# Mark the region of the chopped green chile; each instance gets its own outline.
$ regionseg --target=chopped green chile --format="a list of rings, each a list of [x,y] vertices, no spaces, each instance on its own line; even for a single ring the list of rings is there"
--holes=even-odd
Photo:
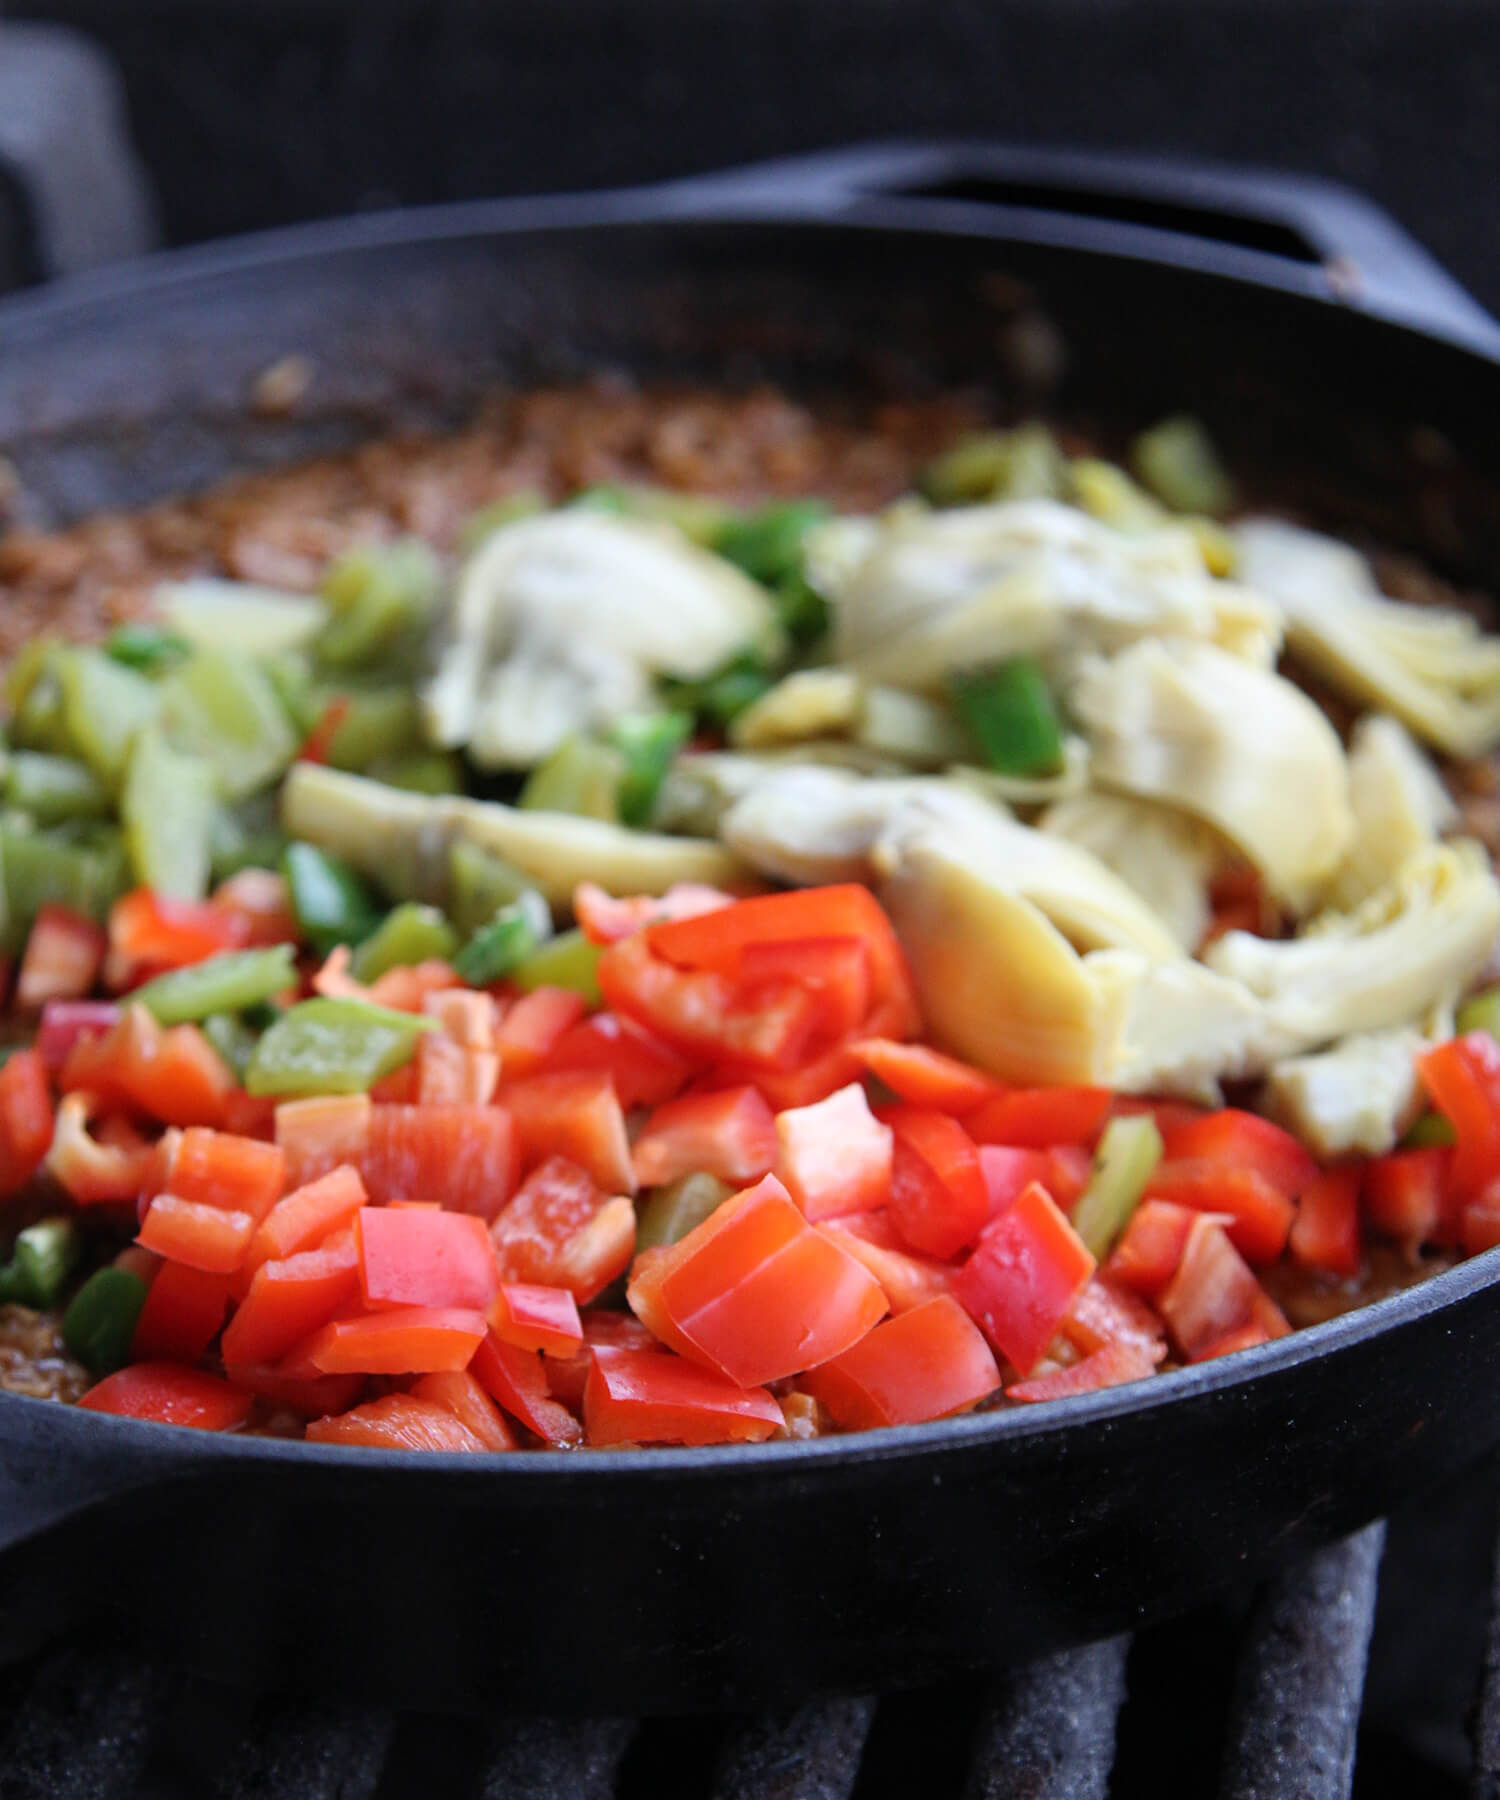
[[[512,970],[509,977],[517,986],[527,991],[544,986],[565,988],[580,994],[591,1007],[602,1003],[597,978],[597,968],[602,949],[589,941],[581,930],[575,929],[557,936],[534,952]]]
[[[532,771],[521,791],[517,804],[523,809],[561,812],[615,823],[620,819],[620,798],[628,767],[625,756],[612,746],[580,735],[568,739]]]
[[[1102,1260],[1133,1214],[1163,1153],[1163,1141],[1158,1126],[1150,1113],[1115,1118],[1107,1125],[1097,1150],[1092,1178],[1072,1213],[1072,1226],[1096,1259]]]
[[[159,584],[154,595],[158,616],[184,640],[188,647],[264,659],[302,648],[320,632],[328,617],[327,607],[317,596],[234,580],[198,576]]]
[[[1221,516],[1230,511],[1236,499],[1234,487],[1204,426],[1196,419],[1185,414],[1169,418],[1137,436],[1129,450],[1129,463],[1136,476],[1162,503],[1177,513]]]
[[[799,572],[785,577],[774,586],[772,597],[778,620],[789,641],[796,646],[804,648],[817,643],[826,635],[830,621],[830,612],[827,602]]]
[[[102,924],[112,903],[130,884],[129,868],[122,839],[114,832],[102,833],[98,843],[74,843],[54,832],[39,832],[10,821],[0,821],[0,885],[4,898],[4,941],[10,949],[19,949],[39,909],[49,903],[62,904]]]
[[[650,819],[662,781],[669,766],[692,732],[692,715],[678,711],[669,712],[629,714],[615,721],[609,732],[609,741],[624,759],[625,766],[618,793],[619,818],[631,827],[642,827]]]
[[[63,1341],[70,1354],[96,1375],[111,1373],[129,1361],[131,1341],[148,1293],[147,1283],[129,1269],[111,1266],[97,1270],[77,1292],[64,1314],[61,1327]]]
[[[440,571],[434,552],[420,540],[406,540],[395,544],[366,546],[351,551],[337,561],[324,580],[322,591],[333,615],[315,643],[317,658],[323,666],[334,670],[367,667],[395,654],[421,633],[438,598]]]
[[[462,759],[454,753],[437,750],[417,752],[376,760],[367,771],[371,778],[405,791],[437,796],[463,793],[465,786],[465,774]]]
[[[261,1035],[245,1073],[245,1087],[251,1095],[292,1097],[319,1094],[345,1094],[367,1091],[377,1080],[411,1060],[421,1035],[437,1027],[434,1019],[375,1006],[361,1001],[318,997],[292,1007]]]
[[[381,920],[379,912],[361,879],[348,865],[306,843],[289,843],[282,860],[282,871],[287,881],[292,909],[305,938],[319,954],[325,955],[338,944],[358,944],[371,935]]]
[[[175,752],[155,727],[141,730],[132,747],[119,809],[131,868],[137,882],[173,899],[196,900],[206,893],[210,869],[210,849],[217,806],[213,769],[200,758]]]
[[[446,910],[459,932],[466,937],[481,928],[503,907],[514,903],[533,887],[531,879],[523,870],[461,839],[454,842],[449,851],[449,889]]]
[[[116,662],[103,651],[85,648],[56,653],[56,666],[62,694],[62,716],[69,749],[84,760],[105,783],[116,788],[124,776],[132,742],[139,731],[156,719],[163,703],[163,689],[139,673]]]
[[[1007,499],[1036,498],[1062,499],[1068,488],[1068,467],[1054,436],[1044,425],[1030,424],[1007,431],[976,434],[961,441],[929,465],[922,478],[922,490],[940,507]]]
[[[1500,1040],[1500,985],[1482,990],[1468,998],[1457,1010],[1455,1020],[1456,1033],[1462,1035],[1478,1029]]]
[[[802,574],[803,542],[807,530],[829,518],[829,506],[820,500],[801,499],[773,503],[725,524],[711,544],[717,553],[759,582],[772,587],[789,576]]]
[[[80,1257],[81,1248],[75,1223],[69,1218],[48,1218],[29,1227],[17,1234],[10,1263],[0,1268],[0,1303],[13,1302],[38,1309],[56,1306]]]
[[[532,890],[504,908],[472,935],[453,961],[456,973],[471,986],[487,986],[509,975],[539,949],[553,935],[550,909],[542,896]]]
[[[288,841],[268,814],[263,818],[253,816],[259,809],[253,800],[244,811],[221,806],[216,809],[210,835],[210,871],[213,882],[221,882],[246,867],[274,870],[279,869]]]
[[[637,1218],[636,1251],[675,1244],[708,1218],[734,1191],[728,1184],[705,1172],[696,1172],[655,1190],[639,1205]]]
[[[271,785],[286,770],[298,750],[299,736],[270,676],[253,660],[202,650],[182,664],[161,684],[163,716],[174,746],[200,756],[213,768],[220,794],[236,801]]]
[[[151,675],[190,654],[192,646],[187,638],[176,632],[148,623],[137,622],[119,626],[106,641],[105,650],[111,658],[127,667]]]
[[[393,909],[370,936],[358,945],[352,956],[350,972],[358,981],[370,983],[394,967],[414,965],[429,959],[450,960],[460,947],[458,935],[440,910],[417,902],[406,902]]]
[[[1428,1111],[1419,1117],[1412,1125],[1401,1140],[1400,1147],[1404,1149],[1447,1147],[1457,1143],[1457,1135],[1450,1121],[1438,1112]]]
[[[16,750],[9,754],[5,778],[7,805],[26,814],[42,827],[68,820],[107,817],[113,806],[110,790],[86,764],[71,758],[27,750]]]
[[[732,659],[711,675],[698,682],[665,682],[662,687],[671,706],[687,710],[712,725],[723,728],[776,684],[778,676],[757,653],[746,651]]]
[[[288,989],[297,982],[294,946],[286,944],[266,948],[222,953],[154,978],[132,992],[130,999],[146,1006],[160,1025],[172,1025],[203,1020],[214,1014],[237,1014]]]
[[[981,748],[988,768],[1019,776],[1048,776],[1060,772],[1064,763],[1063,731],[1051,691],[1037,661],[1019,656],[1001,664],[952,677],[950,684],[955,710]]]
[[[310,731],[334,704],[340,708],[340,719],[327,744],[326,760],[332,767],[362,773],[382,759],[398,757],[421,747],[420,708],[410,685],[386,685],[367,687],[353,686],[313,688],[309,695],[312,706]]]
[[[200,1029],[218,1054],[233,1071],[237,1080],[242,1084],[257,1042],[257,1034],[244,1020],[231,1013],[214,1013],[200,1020]]]

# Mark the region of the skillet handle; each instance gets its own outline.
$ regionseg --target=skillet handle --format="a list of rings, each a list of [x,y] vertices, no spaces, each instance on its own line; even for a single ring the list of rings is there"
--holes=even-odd
[[[1403,228],[1363,196],[1339,184],[1294,173],[1225,167],[1183,160],[961,140],[869,144],[779,160],[672,184],[671,193],[717,212],[852,217],[876,224],[933,224],[1169,262],[1308,293],[1496,355],[1500,353],[1500,326]]]

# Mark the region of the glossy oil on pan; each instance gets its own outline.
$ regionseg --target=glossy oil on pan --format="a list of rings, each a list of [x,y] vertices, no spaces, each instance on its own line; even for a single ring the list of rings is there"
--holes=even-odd
[[[638,193],[489,204],[348,222],[163,259],[0,305],[0,450],[21,478],[20,516],[40,524],[147,501],[403,427],[460,424],[486,390],[609,372],[879,398],[962,385],[1111,434],[1190,406],[1262,502],[1293,504],[1330,529],[1368,527],[1455,578],[1500,591],[1500,331],[1393,227],[1352,196],[1302,183],[963,145],[851,153]],[[365,1452],[157,1428],[0,1395],[0,1653],[91,1617],[119,1625],[209,1674],[383,1694],[412,1705],[627,1712],[747,1704],[832,1688],[923,1681],[1131,1626],[1303,1552],[1453,1473],[1500,1440],[1500,1251],[1360,1311],[1243,1354],[1078,1400],[811,1443],[490,1459]],[[267,366],[303,356],[314,378],[294,409],[269,416],[246,402]]]

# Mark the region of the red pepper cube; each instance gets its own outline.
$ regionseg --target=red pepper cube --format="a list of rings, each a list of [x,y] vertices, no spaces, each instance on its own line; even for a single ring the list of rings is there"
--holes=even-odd
[[[349,1305],[357,1296],[359,1281],[358,1258],[352,1234],[345,1231],[337,1243],[263,1263],[256,1269],[247,1291],[224,1334],[221,1350],[226,1364],[266,1365],[275,1363]]]
[[[490,1228],[503,1280],[567,1288],[580,1305],[595,1297],[628,1268],[635,1244],[636,1216],[631,1201],[622,1196],[607,1197],[584,1170],[560,1156],[548,1160],[532,1172]]]
[[[258,1228],[251,1244],[249,1261],[257,1263],[274,1259],[284,1259],[304,1250],[312,1249],[332,1233],[349,1224],[357,1211],[367,1203],[367,1195],[356,1169],[344,1164],[294,1190],[278,1201]]]
[[[208,1273],[229,1274],[241,1266],[257,1221],[250,1213],[225,1210],[209,1204],[185,1200],[170,1194],[160,1194],[150,1202],[136,1241],[165,1258]]]
[[[1000,1372],[981,1332],[951,1295],[941,1295],[878,1325],[847,1352],[803,1376],[802,1386],[825,1406],[839,1426],[852,1430],[932,1420],[968,1410],[1000,1386]]]
[[[1018,1402],[1037,1403],[1074,1396],[1142,1379],[1155,1372],[1155,1360],[1139,1346],[1117,1341],[1105,1344],[1073,1365],[1015,1384],[1006,1390],[1007,1399]]]
[[[407,1374],[466,1368],[488,1330],[483,1314],[475,1310],[410,1306],[370,1315],[332,1321],[306,1342],[307,1358],[317,1370],[326,1373]]]
[[[551,1156],[562,1156],[584,1168],[605,1193],[634,1194],[636,1186],[624,1117],[609,1075],[602,1071],[540,1075],[515,1083],[507,1083],[498,1098],[513,1120],[523,1164],[533,1164]]]
[[[542,1351],[552,1356],[569,1357],[584,1343],[583,1329],[574,1295],[565,1288],[517,1283],[501,1284],[487,1315],[492,1329],[501,1340],[525,1350]]]
[[[84,1395],[78,1404],[86,1409],[144,1420],[208,1430],[232,1430],[246,1423],[254,1395],[216,1376],[172,1362],[136,1363],[105,1377]]]
[[[551,1396],[541,1356],[501,1342],[491,1330],[475,1352],[471,1367],[474,1375],[500,1407],[554,1448],[570,1448],[582,1443],[583,1431],[577,1419]]]
[[[891,1129],[873,1117],[863,1087],[856,1082],[811,1105],[785,1110],[775,1117],[776,1175],[810,1221],[877,1209],[891,1199],[893,1140]]]
[[[992,1343],[1024,1377],[1036,1365],[1094,1269],[1095,1260],[1043,1188],[1035,1184],[985,1230],[979,1244],[957,1278],[955,1294]]]
[[[655,1109],[633,1147],[632,1158],[636,1182],[643,1187],[661,1186],[698,1171],[710,1174],[732,1185],[745,1185],[769,1172],[777,1154],[777,1124],[770,1108],[754,1086],[736,1086],[674,1100]]]
[[[285,1190],[285,1155],[277,1145],[197,1126],[182,1131],[165,1172],[165,1182],[176,1196],[229,1211],[249,1213],[259,1225]]]
[[[938,1257],[950,1257],[977,1239],[990,1213],[989,1193],[976,1146],[962,1125],[942,1113],[901,1106],[887,1115],[895,1140],[890,1201],[892,1218],[900,1234],[913,1249]]]
[[[484,1220],[473,1215],[423,1207],[389,1208],[363,1207],[354,1217],[360,1288],[367,1308],[412,1307],[468,1308],[481,1312],[491,1304],[500,1286],[500,1274],[492,1241]]]
[[[233,1280],[224,1274],[208,1273],[179,1262],[163,1262],[154,1275],[132,1339],[131,1356],[136,1361],[168,1360],[192,1363],[201,1358],[221,1329],[230,1303]]]
[[[784,1425],[781,1410],[774,1398],[762,1387],[743,1387],[721,1375],[663,1351],[600,1347],[595,1350],[584,1393],[584,1424],[588,1443],[652,1442],[697,1445],[737,1441],[763,1441]]]

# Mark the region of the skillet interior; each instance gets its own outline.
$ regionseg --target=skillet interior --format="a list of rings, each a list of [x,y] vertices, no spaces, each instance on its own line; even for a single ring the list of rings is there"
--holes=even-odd
[[[393,1689],[412,1702],[638,1710],[758,1701],[819,1687],[921,1679],[1132,1624],[1361,1522],[1500,1440],[1488,1374],[1500,1342],[1494,1253],[1362,1313],[1233,1360],[1065,1405],[815,1445],[507,1460],[494,1466],[224,1440],[88,1417],[0,1396],[0,1528],[15,1637],[55,1624],[64,1608],[124,1618],[211,1670]],[[1112,435],[1190,405],[1264,497],[1417,552],[1445,574],[1500,589],[1500,471],[1491,436],[1500,372],[1474,353],[1287,292],[1056,245],[997,242],[951,212],[930,231],[905,222],[657,224],[568,218],[551,230],[512,206],[300,232],[278,242],[192,255],[0,309],[0,448],[21,474],[23,515],[44,522],[152,499],[401,427],[460,423],[485,389],[608,371],[779,382],[800,393],[885,395],[977,384],[1012,412],[1043,408]],[[244,404],[256,374],[292,351],[312,358],[318,378],[295,414],[259,419]],[[1066,348],[1059,380],[1034,353],[1043,316]]]

